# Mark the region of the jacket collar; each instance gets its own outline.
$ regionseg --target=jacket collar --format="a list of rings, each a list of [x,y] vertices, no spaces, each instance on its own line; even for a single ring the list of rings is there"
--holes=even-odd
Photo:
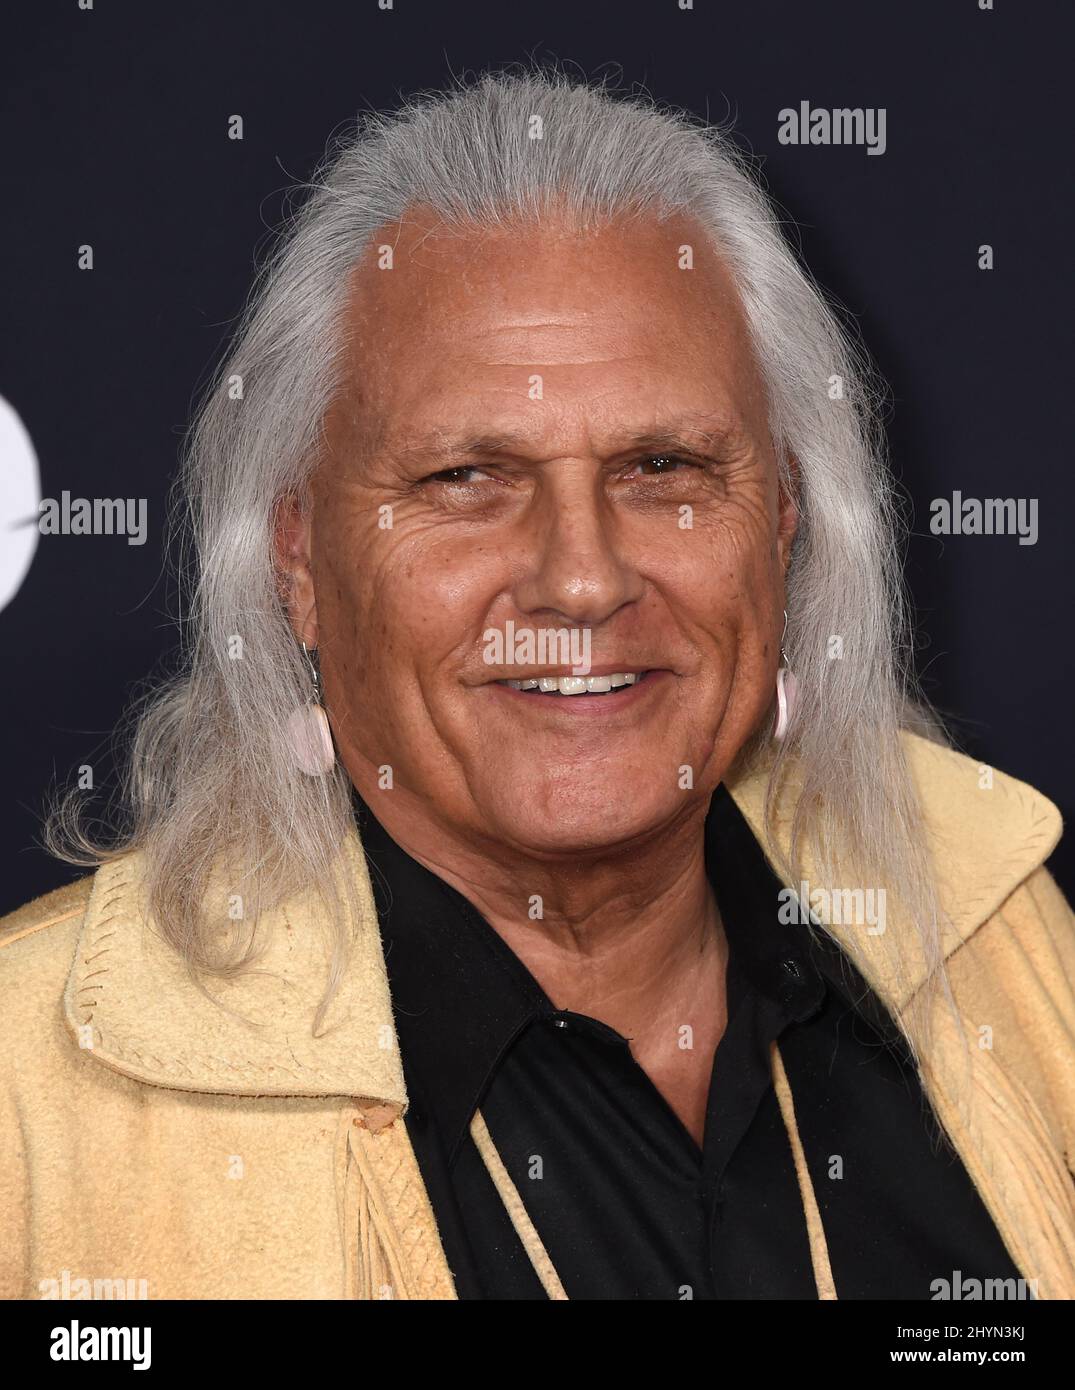
[[[65,995],[65,1018],[78,1043],[104,1065],[145,1082],[181,1090],[229,1095],[350,1097],[366,1110],[372,1128],[404,1113],[407,1101],[377,916],[358,828],[350,828],[340,852],[340,869],[357,888],[351,960],[318,1037],[312,1034],[313,1018],[327,979],[329,927],[324,909],[313,892],[291,899],[264,921],[266,952],[255,971],[201,990],[142,910],[143,858],[136,852],[101,866],[95,877]],[[995,772],[991,789],[980,788],[978,765],[961,755],[908,734],[907,752],[920,794],[936,864],[941,903],[951,923],[941,939],[945,955],[951,954],[1051,852],[1061,833],[1060,815],[1052,803],[1025,784]],[[874,938],[857,928],[854,943],[823,909],[814,913],[837,940],[856,947],[858,966],[893,1015],[902,1011],[927,972],[906,917],[890,901],[885,930],[897,933],[904,959],[899,973]],[[732,796],[758,841],[765,847],[764,816],[767,770],[763,768],[728,785]],[[790,780],[779,800],[776,837],[785,853],[796,787]]]
[[[940,911],[939,938],[945,961],[991,917],[1023,880],[1046,860],[1061,836],[1063,826],[1058,807],[1032,787],[947,747],[906,732],[903,736],[904,753],[918,794],[926,839],[931,853]],[[930,973],[909,913],[894,895],[888,894],[885,936],[873,936],[863,927],[842,925],[833,911],[835,899],[814,910],[815,917],[848,952],[893,1017],[903,1013]],[[765,802],[769,775],[764,769],[732,787],[733,796],[772,865],[776,867],[765,830]],[[793,769],[785,780],[777,800],[774,837],[786,856],[799,784]],[[808,888],[815,886],[808,854],[803,868]]]
[[[96,872],[65,994],[65,1017],[79,1044],[101,1062],[126,1075],[168,1088],[229,1095],[350,1097],[366,1111],[372,1129],[403,1113],[406,1096],[375,909],[358,834],[351,832],[341,848],[338,866],[356,888],[357,921],[353,921],[351,959],[317,1037],[312,1024],[328,978],[331,932],[326,910],[313,892],[290,899],[262,922],[266,951],[249,973],[201,989],[143,911],[144,856],[138,851],[106,864]]]

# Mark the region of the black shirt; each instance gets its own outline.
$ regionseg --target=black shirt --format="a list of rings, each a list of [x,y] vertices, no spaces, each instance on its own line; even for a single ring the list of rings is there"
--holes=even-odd
[[[1020,1277],[959,1158],[941,1136],[898,1029],[843,952],[814,924],[778,920],[780,883],[729,793],[721,786],[713,796],[705,827],[707,868],[728,940],[727,1025],[713,1059],[702,1151],[615,1030],[593,1018],[555,1008],[522,962],[465,898],[398,847],[356,794],[355,807],[375,894],[410,1106],[405,1119],[460,1298],[543,1299],[547,1296],[468,1130],[477,1106],[570,1299],[817,1298],[804,1212],[791,1149],[772,1082],[768,1047],[777,1038],[826,1238],[837,1297],[930,1299],[934,1279]]]

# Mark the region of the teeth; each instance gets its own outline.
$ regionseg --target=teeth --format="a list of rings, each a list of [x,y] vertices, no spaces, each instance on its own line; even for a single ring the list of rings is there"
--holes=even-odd
[[[591,693],[605,693],[638,683],[643,673],[614,673],[609,675],[586,677],[570,676],[554,677],[550,676],[520,680],[507,680],[499,682],[514,690],[528,691],[537,689],[544,693],[556,693],[569,696]]]

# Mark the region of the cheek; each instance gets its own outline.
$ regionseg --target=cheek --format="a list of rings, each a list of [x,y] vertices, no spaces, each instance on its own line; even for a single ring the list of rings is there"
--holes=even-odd
[[[493,548],[447,540],[432,531],[379,531],[356,546],[353,536],[344,553],[360,557],[353,565],[343,569],[336,560],[327,565],[318,582],[318,608],[321,617],[321,583],[325,586],[330,608],[326,619],[328,640],[335,640],[341,650],[340,666],[361,673],[364,683],[390,684],[392,676],[401,684],[413,684],[414,673],[436,667],[446,656],[478,643],[491,598],[497,591],[499,561]]]
[[[766,535],[743,536],[742,531],[722,528],[679,542],[674,549],[666,548],[659,557],[659,565],[654,572],[672,610],[681,614],[699,638],[708,633],[712,642],[720,645],[750,643],[752,633],[767,632],[777,573]]]

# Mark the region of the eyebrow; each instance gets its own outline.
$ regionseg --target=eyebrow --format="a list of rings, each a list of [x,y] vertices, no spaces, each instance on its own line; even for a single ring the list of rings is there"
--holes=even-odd
[[[623,435],[617,445],[607,450],[608,456],[637,450],[660,451],[691,451],[700,448],[725,447],[743,442],[744,432],[739,423],[726,417],[704,412],[691,412],[660,423],[639,433]],[[499,433],[457,433],[435,432],[393,451],[401,461],[426,464],[439,463],[446,468],[463,460],[501,458],[533,451],[535,440],[524,434],[511,432]]]

